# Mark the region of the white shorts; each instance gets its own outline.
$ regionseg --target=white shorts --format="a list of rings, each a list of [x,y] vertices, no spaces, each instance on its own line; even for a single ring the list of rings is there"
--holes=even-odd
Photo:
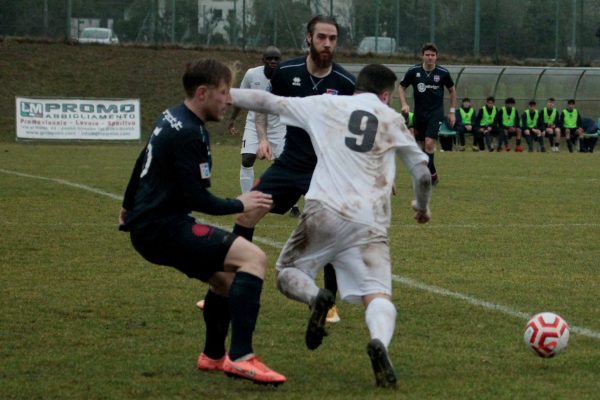
[[[383,293],[391,296],[391,266],[388,239],[386,234],[369,226],[344,219],[336,212],[328,208],[318,201],[307,199],[299,224],[286,243],[275,265],[278,271],[288,268],[298,268],[314,279],[319,271],[329,262],[335,267],[339,293],[342,299],[348,302],[357,303],[361,301],[361,297],[369,294]]]
[[[256,154],[258,146],[258,137],[255,129],[245,128],[243,137],[241,150],[241,154]],[[285,131],[280,134],[268,134],[267,137],[272,150],[273,156],[274,159],[279,157],[283,150],[285,142]]]

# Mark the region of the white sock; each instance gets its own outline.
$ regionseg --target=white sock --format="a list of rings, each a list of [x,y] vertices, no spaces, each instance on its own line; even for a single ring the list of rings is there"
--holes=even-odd
[[[254,179],[254,171],[253,167],[245,167],[241,166],[240,171],[240,182],[242,194],[243,193],[250,191],[252,187]]]
[[[277,285],[280,291],[289,298],[302,302],[309,305],[317,295],[319,291],[319,288],[311,277],[302,271],[296,268],[290,267],[291,268],[286,268],[278,272]]]
[[[395,326],[397,312],[395,307],[392,302],[385,298],[379,297],[371,301],[365,311],[365,320],[370,333],[371,339],[377,338],[384,344],[386,348],[388,347],[393,335]]]

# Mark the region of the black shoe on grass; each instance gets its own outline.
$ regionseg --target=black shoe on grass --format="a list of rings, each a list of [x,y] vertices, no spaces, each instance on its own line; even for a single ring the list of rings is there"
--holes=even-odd
[[[386,349],[382,342],[378,339],[372,339],[367,346],[367,351],[370,358],[376,382],[376,386],[381,387],[387,387],[396,388],[397,384],[397,380],[395,372],[387,353]]]
[[[335,302],[335,297],[328,289],[320,289],[312,306],[307,326],[305,341],[308,349],[313,350],[317,348],[321,345],[323,337],[326,336],[325,324],[328,311]]]

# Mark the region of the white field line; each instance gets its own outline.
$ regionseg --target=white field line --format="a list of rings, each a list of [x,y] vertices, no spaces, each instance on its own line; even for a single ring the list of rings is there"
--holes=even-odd
[[[392,277],[393,281],[405,286],[422,290],[431,293],[455,299],[460,300],[474,306],[494,311],[514,317],[526,320],[530,319],[532,315],[514,309],[510,307],[479,299],[459,292],[455,292],[441,287],[431,285],[409,278],[393,274]],[[85,185],[71,182],[66,180],[33,175],[10,170],[0,169],[0,172],[11,175],[47,181],[80,189],[121,201],[122,196],[103,191],[99,189]],[[596,339],[600,339],[600,333],[588,328],[570,325],[571,332],[584,336]],[[280,250],[285,243],[266,238],[260,237],[255,237],[254,240],[260,243]],[[220,228],[226,229],[228,228],[206,220],[201,220],[202,223],[209,223]],[[576,224],[574,226],[595,226],[598,224]],[[564,226],[564,224],[556,224],[553,226]],[[469,225],[462,225],[459,227],[469,227]],[[479,227],[479,225],[472,225],[472,227]]]

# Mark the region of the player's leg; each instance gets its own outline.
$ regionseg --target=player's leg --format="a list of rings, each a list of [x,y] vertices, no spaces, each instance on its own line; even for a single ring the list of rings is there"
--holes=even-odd
[[[397,380],[394,368],[388,354],[389,344],[393,335],[397,313],[394,305],[388,296],[381,294],[373,294],[362,297],[366,307],[365,314],[365,319],[371,338],[367,346],[367,350],[371,363],[375,379],[376,385],[382,387],[396,387]]]
[[[232,281],[229,290],[229,309],[231,317],[231,343],[228,356],[223,365],[223,370],[230,376],[251,380],[257,383],[279,385],[287,380],[284,376],[270,369],[255,356],[252,341],[260,306],[260,299],[266,267],[266,255],[262,250],[252,243],[238,236],[232,244],[227,253],[224,263],[225,271],[235,271],[235,276]]]
[[[205,336],[205,343],[204,348],[197,361],[197,368],[202,370],[211,371],[222,371],[226,353],[225,341],[228,333],[230,322],[229,301],[228,292],[234,277],[234,273],[220,272],[216,272],[210,279],[211,284],[204,299],[203,314],[206,329]]]
[[[528,152],[533,152],[534,150],[533,144],[535,135],[531,129],[526,129],[522,131],[522,134],[525,138],[528,148]]]
[[[546,152],[545,148],[544,139],[545,135],[545,131],[540,129],[534,129],[533,131],[535,134],[535,140],[538,142],[539,146],[539,151],[542,152]]]
[[[254,170],[253,166],[256,160],[256,153],[242,153],[242,157],[240,171],[240,185],[242,193],[250,191],[252,187],[254,180]]]
[[[555,137],[553,128],[549,128],[547,127],[543,129],[543,131],[545,135],[548,139],[549,144],[552,152],[555,152]]]
[[[555,140],[556,146],[556,150],[554,151],[558,152],[560,151],[560,147],[561,129],[558,127],[557,126],[554,130]]]
[[[256,153],[258,146],[258,140],[256,131],[250,127],[246,127],[244,131],[241,150],[241,155],[242,157],[240,169],[240,184],[242,193],[249,191],[251,189],[254,182],[254,170],[253,166],[256,159]]]
[[[338,273],[340,288],[340,293],[343,299],[350,302],[362,302],[365,308],[365,321],[369,331],[370,339],[367,346],[367,350],[372,366],[377,386],[388,387],[396,387],[396,375],[387,350],[394,334],[396,319],[396,309],[391,300],[391,262],[389,249],[384,232],[378,233],[355,224],[352,240],[356,243],[362,243],[341,252],[334,261]]]
[[[523,152],[523,149],[521,145],[522,133],[521,129],[517,127],[511,127],[510,132],[511,137],[515,135],[516,139],[515,152]],[[529,141],[526,142],[529,144]]]
[[[339,228],[340,220],[334,213],[324,208],[318,201],[306,201],[305,210],[298,225],[286,243],[276,263],[278,273],[277,278],[277,284],[280,291],[288,297],[306,304],[312,308],[307,327],[306,340],[307,347],[312,350],[319,346],[325,333],[324,325],[328,311],[334,303],[335,299],[334,295],[327,289],[320,290],[314,281],[316,275],[323,265],[332,260],[339,242],[340,232]]]
[[[332,264],[329,263],[324,266],[324,288],[331,292],[335,300],[337,294],[338,288],[337,283],[337,279],[335,269]],[[338,311],[335,302],[328,311],[326,319],[327,322],[334,323],[340,322],[341,319]]]
[[[465,138],[467,130],[467,128],[465,127],[461,127],[458,131],[458,142],[459,146],[458,150],[460,151],[464,151],[466,142]]]
[[[443,111],[428,115],[427,119],[420,121],[418,126],[415,120],[415,127],[418,134],[423,131],[424,139],[424,151],[428,158],[428,165],[432,178],[432,184],[437,186],[439,180],[434,160],[435,150],[438,137],[439,129],[442,123],[443,117]]]

